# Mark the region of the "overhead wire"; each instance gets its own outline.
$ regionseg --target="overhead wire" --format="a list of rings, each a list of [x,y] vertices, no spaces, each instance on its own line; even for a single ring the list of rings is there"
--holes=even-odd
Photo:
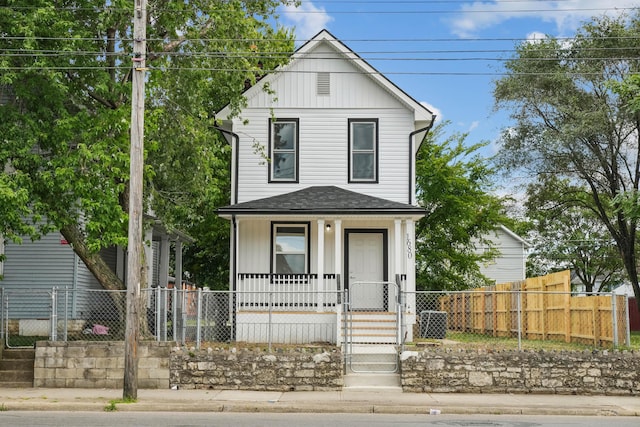
[[[366,61],[385,62],[503,62],[513,60],[530,60],[532,59],[512,56],[517,50],[513,49],[449,49],[427,50],[371,50],[359,51],[358,56]],[[251,50],[230,52],[220,51],[190,52],[147,52],[155,57],[180,58],[213,58],[263,60],[286,60],[291,56],[291,52],[259,52]],[[5,49],[0,49],[0,56],[7,58],[33,57],[46,58],[93,57],[99,60],[111,57],[126,59],[131,54],[124,51],[111,52],[101,51],[69,51]],[[530,40],[524,38],[406,38],[402,39],[361,39],[341,40],[342,42],[377,43],[420,43],[501,42],[522,43]],[[106,37],[88,37],[84,38],[68,37],[39,37],[8,35],[2,35],[2,39],[12,41],[53,41],[72,42],[85,41],[102,43],[106,41]],[[396,71],[390,70],[379,74],[440,75],[500,75],[505,73],[497,72],[469,71],[462,72],[414,71]],[[104,66],[100,64],[92,65],[62,64],[56,66],[48,64],[39,68],[45,70],[129,69],[129,65]],[[420,4],[433,3],[438,4],[467,3],[463,1],[435,0],[430,2],[418,1],[355,1],[329,1],[323,3],[358,4]],[[185,38],[178,40],[184,43],[202,43],[209,42],[232,43],[261,43],[262,39],[251,40],[228,38]],[[241,70],[216,67],[196,67],[163,65],[160,69],[166,70],[237,71],[256,71],[252,69]],[[611,7],[595,8],[549,9],[556,12],[575,11],[611,10]],[[624,46],[588,49],[595,52],[628,51]],[[537,3],[530,0],[498,0],[491,4],[508,3]],[[25,10],[36,10],[39,6],[2,6],[0,9],[9,8]],[[148,38],[148,42],[170,43],[177,39]],[[611,60],[613,58],[593,56],[579,59],[587,61]],[[506,57],[480,56],[467,56],[488,53],[504,53]],[[632,61],[637,59],[633,56],[625,55],[615,59],[622,61]],[[605,38],[607,39],[630,40],[640,40],[640,37],[626,37]],[[534,58],[543,61],[558,61],[556,56]],[[306,56],[320,61],[335,59],[323,56]],[[56,6],[52,9],[69,10],[83,10],[75,7],[64,8]],[[576,38],[570,37],[553,39],[567,42]],[[622,7],[615,10],[640,9],[640,7]],[[177,12],[172,9],[153,9],[157,11]],[[359,11],[352,13],[369,14],[376,11]],[[6,70],[15,70],[23,67],[2,67]],[[444,55],[441,57],[425,57],[416,55]],[[127,43],[132,39],[117,39],[121,43]],[[530,12],[546,11],[548,9],[531,9]],[[475,9],[463,11],[466,13],[482,11]],[[105,6],[105,10],[114,10],[113,6]],[[299,72],[301,71],[279,70],[278,72]],[[281,41],[276,39],[264,39],[264,41]],[[432,14],[443,11],[427,11]],[[558,4],[564,0],[555,0]],[[456,14],[462,12],[455,9]],[[397,56],[402,54],[411,56]]]

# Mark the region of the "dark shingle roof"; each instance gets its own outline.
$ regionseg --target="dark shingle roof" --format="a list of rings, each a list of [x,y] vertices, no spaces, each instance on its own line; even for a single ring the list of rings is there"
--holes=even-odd
[[[333,186],[314,186],[289,193],[228,206],[218,209],[218,214],[246,214],[250,215],[275,214],[361,214],[369,215],[390,214],[419,215],[424,214],[424,209],[411,205],[387,200],[347,190]]]

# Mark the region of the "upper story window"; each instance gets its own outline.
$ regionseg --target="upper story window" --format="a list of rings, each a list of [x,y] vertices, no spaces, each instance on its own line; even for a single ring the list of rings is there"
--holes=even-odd
[[[308,271],[309,259],[309,241],[308,237],[309,223],[303,223],[281,224],[273,223],[273,254],[272,258],[273,266],[273,272],[277,274],[306,274]]]
[[[299,134],[299,119],[270,119],[269,124],[270,128],[269,143],[269,155],[270,159],[269,182],[298,182]]]
[[[378,119],[349,119],[349,182],[377,182],[378,178]]]

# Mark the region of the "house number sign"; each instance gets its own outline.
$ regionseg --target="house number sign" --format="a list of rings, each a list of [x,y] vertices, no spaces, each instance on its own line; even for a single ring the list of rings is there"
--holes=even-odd
[[[411,259],[413,255],[413,252],[412,241],[408,233],[406,235],[407,254],[408,259]]]

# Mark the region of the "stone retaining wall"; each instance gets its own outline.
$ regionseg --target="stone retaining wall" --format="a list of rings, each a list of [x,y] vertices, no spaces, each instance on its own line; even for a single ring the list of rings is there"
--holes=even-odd
[[[122,388],[124,375],[124,342],[111,341],[107,342],[79,341],[61,342],[38,341],[36,345],[36,356],[34,368],[34,387],[67,388]],[[162,342],[141,342],[138,346],[139,357],[138,368],[138,387],[144,389],[169,389],[169,375],[170,343]]]
[[[402,356],[402,387],[405,392],[451,392],[474,393],[549,393],[566,394],[637,395],[640,391],[640,352],[636,351],[538,351],[500,351],[496,352],[471,350],[433,349],[419,352],[405,352]]]
[[[170,379],[171,386],[186,389],[227,389],[277,391],[317,391],[340,390],[343,385],[342,371],[343,367],[342,354],[337,347],[302,347],[276,348],[270,353],[260,347],[238,348],[210,348],[198,350],[177,347],[172,349],[170,367],[171,374]]]

